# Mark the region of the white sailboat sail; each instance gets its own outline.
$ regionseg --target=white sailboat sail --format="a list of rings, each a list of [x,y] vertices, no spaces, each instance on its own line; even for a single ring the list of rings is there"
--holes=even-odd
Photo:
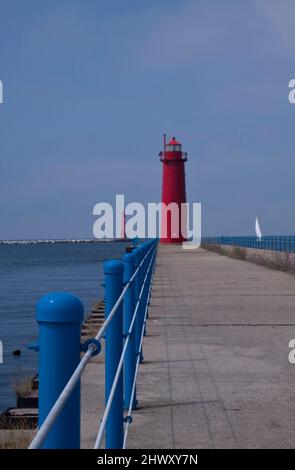
[[[262,235],[262,234],[259,223],[257,216],[256,218],[255,225],[255,229],[256,235],[259,240],[260,241],[261,241]]]

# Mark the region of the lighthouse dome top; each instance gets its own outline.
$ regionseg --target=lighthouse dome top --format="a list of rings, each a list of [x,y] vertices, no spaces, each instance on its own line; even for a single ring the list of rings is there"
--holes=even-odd
[[[168,145],[180,145],[182,144],[178,141],[177,141],[175,137],[171,137],[173,138],[168,142]]]
[[[178,142],[174,136],[168,143],[166,149],[168,151],[181,151],[181,143],[179,141]]]

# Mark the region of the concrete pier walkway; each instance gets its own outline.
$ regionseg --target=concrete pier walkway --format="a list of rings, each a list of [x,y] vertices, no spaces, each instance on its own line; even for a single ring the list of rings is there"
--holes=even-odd
[[[144,351],[145,363],[140,367],[138,389],[141,409],[135,412],[128,440],[129,447],[166,448],[214,448],[295,447],[295,366],[288,362],[288,344],[290,339],[295,337],[295,278],[290,275],[202,250],[186,251],[177,246],[162,246],[159,250],[148,328],[148,335],[144,341]]]
[[[279,448],[295,447],[295,366],[288,362],[289,340],[295,337],[295,279],[291,275],[202,250],[186,251],[177,246],[163,246],[159,247],[148,325],[148,335],[144,339],[144,362],[140,368],[138,380],[138,395],[140,407],[134,414],[133,422],[129,429],[128,448]],[[85,397],[82,437],[85,431],[84,446],[89,446],[95,439],[97,419],[93,413],[99,390],[94,390],[93,380],[98,378],[98,358],[87,370],[82,389]],[[100,379],[104,373],[99,372]]]

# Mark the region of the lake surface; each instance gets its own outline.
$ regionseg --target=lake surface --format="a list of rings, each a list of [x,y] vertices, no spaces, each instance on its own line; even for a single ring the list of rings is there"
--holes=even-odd
[[[38,338],[38,330],[35,318],[35,309],[36,303],[41,296],[51,291],[68,291],[80,297],[84,305],[86,316],[90,311],[92,304],[99,298],[103,296],[103,289],[101,285],[103,278],[103,263],[106,259],[115,258],[121,258],[125,250],[126,242],[88,243],[83,242],[77,243],[66,242],[68,243],[49,243],[0,245],[0,339],[3,343],[4,357],[4,363],[0,365],[0,412],[9,407],[15,406],[16,402],[13,385],[21,376],[32,377],[37,371],[38,353],[27,349],[27,345]],[[21,357],[14,357],[12,352],[17,349],[21,349]]]

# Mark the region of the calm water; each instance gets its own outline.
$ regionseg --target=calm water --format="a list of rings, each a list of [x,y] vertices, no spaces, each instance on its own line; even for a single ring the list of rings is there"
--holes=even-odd
[[[38,299],[47,292],[57,290],[68,291],[80,297],[84,304],[86,314],[88,313],[93,302],[104,294],[101,285],[103,278],[103,261],[109,258],[120,258],[123,254],[126,243],[114,242],[90,244],[83,243],[65,243],[26,245],[0,245],[0,338],[3,344],[4,352],[4,363],[0,365],[0,411],[15,405],[16,401],[12,386],[20,376],[31,376],[37,372],[38,353],[28,350],[27,345],[37,338],[37,324],[35,320],[35,306]],[[12,352],[16,349],[21,349],[22,353],[20,357],[13,357]]]

